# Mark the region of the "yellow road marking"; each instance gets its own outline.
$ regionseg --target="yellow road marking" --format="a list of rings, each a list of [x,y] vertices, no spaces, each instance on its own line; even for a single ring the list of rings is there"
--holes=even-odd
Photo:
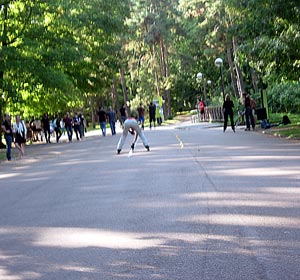
[[[184,145],[182,141],[178,135],[176,134],[175,136],[179,143],[182,150],[184,147]]]

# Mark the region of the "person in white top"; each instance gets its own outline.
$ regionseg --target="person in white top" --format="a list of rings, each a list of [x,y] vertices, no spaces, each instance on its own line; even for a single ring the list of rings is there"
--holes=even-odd
[[[24,122],[20,120],[20,116],[18,115],[17,114],[15,118],[16,122],[13,125],[13,133],[15,133],[15,146],[20,150],[21,154],[21,156],[24,156],[25,154],[25,146],[27,135],[27,131],[26,126]]]
[[[134,146],[137,140],[138,136],[140,137],[142,141],[144,146],[147,150],[148,151],[150,150],[147,138],[146,139],[145,135],[139,126],[137,120],[134,118],[127,118],[124,123],[124,126],[122,135],[118,143],[117,148],[117,154],[121,154],[120,153],[125,142],[127,136],[129,132],[134,135],[133,141],[131,145],[132,152],[134,150]]]

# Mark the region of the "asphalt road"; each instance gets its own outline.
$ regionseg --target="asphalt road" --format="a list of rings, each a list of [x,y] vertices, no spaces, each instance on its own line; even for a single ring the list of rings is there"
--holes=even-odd
[[[255,132],[246,132],[239,128],[235,134],[229,130],[223,134],[222,128],[204,124],[183,123],[179,125],[145,130],[150,146],[150,153],[144,149],[140,140],[133,154],[129,154],[130,134],[120,156],[116,154],[116,145],[121,133],[114,136],[91,135],[81,142],[41,145],[27,148],[27,156],[22,160],[0,163],[0,280],[75,280],[79,279],[116,280],[150,280],[267,279],[300,279],[300,154],[299,143],[271,137]]]

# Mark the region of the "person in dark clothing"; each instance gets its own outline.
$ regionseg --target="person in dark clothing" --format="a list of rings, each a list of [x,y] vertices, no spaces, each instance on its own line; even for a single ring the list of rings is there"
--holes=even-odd
[[[223,132],[225,132],[227,127],[228,119],[228,115],[230,118],[231,126],[234,133],[235,131],[233,116],[233,112],[234,104],[232,100],[230,99],[230,95],[228,94],[226,94],[224,103],[223,104],[224,119],[224,123]]]
[[[80,119],[76,111],[73,118],[73,122],[74,130],[77,140],[79,141],[82,137],[80,126]]]
[[[141,125],[143,130],[144,128],[144,111],[145,111],[142,105],[142,103],[140,103],[138,109],[137,107],[138,117],[138,121]]]
[[[124,103],[120,109],[121,121],[121,122],[122,127],[124,123],[127,118],[126,109],[125,105]]]
[[[60,121],[60,117],[57,113],[57,115],[53,121],[53,124],[56,135],[56,142],[58,143],[61,136],[62,135]]]
[[[73,127],[72,129],[73,124],[73,120],[70,116],[70,114],[71,113],[67,112],[65,118],[63,120],[64,125],[67,132],[68,138],[70,143],[71,141],[72,143]]]
[[[250,95],[246,93],[246,94],[243,95],[245,96],[244,103],[245,108],[246,126],[246,131],[250,131],[250,124],[251,124],[253,131],[255,128],[255,123],[253,114],[252,105],[253,101],[251,99]]]
[[[111,106],[110,105],[109,110],[107,113],[108,118],[111,130],[112,135],[115,135],[116,133],[115,125],[116,121],[116,114],[114,110],[113,110]]]
[[[150,130],[152,126],[152,122],[153,122],[153,126],[155,127],[155,123],[156,119],[155,120],[156,112],[156,108],[155,104],[152,103],[154,102],[150,102],[149,109],[149,116]]]
[[[105,136],[106,136],[106,121],[107,117],[106,113],[102,107],[100,105],[99,110],[97,113],[99,120],[100,127],[102,131],[102,135]]]
[[[48,115],[49,114],[45,113],[42,118],[42,126],[44,131],[46,142],[47,143],[51,143],[50,140],[51,133],[50,130],[50,121],[48,117]]]
[[[86,129],[86,121],[83,114],[81,113],[79,113],[78,118],[79,116],[80,124],[80,129],[81,137],[82,139],[85,135]]]
[[[4,135],[6,143],[6,156],[8,161],[11,161],[11,148],[13,140],[13,131],[11,123],[11,119],[9,114],[5,114],[4,116],[4,120],[1,126],[2,130],[4,133]]]

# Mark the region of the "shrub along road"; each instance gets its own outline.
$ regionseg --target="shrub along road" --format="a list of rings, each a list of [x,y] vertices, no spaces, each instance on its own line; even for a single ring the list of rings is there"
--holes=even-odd
[[[152,279],[177,280],[206,279],[300,279],[300,165],[300,151],[298,143],[238,129],[236,134],[229,130],[223,133],[222,128],[206,124],[191,124],[187,122],[177,125],[144,130],[150,144],[150,152],[146,151],[139,139],[135,152],[129,155],[130,134],[121,154],[116,155],[116,146],[120,135],[102,137],[98,135],[92,135],[79,142],[32,146],[27,149],[27,156],[22,160],[0,163],[0,279],[73,279],[112,279],[116,280],[131,279],[141,280]]]

